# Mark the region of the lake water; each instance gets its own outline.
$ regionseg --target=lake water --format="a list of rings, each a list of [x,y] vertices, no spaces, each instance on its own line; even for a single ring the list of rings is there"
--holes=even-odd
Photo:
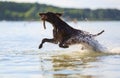
[[[99,32],[104,29],[106,31],[101,35],[95,38],[98,40],[101,45],[107,49],[107,52],[97,53],[98,52],[85,51],[85,52],[80,50],[81,47],[78,45],[74,45],[67,49],[63,49],[58,47],[58,45],[49,43],[45,43],[42,49],[38,49],[38,47],[40,43],[43,38],[52,38],[52,28],[51,24],[47,23],[46,24],[47,28],[45,31],[43,28],[42,22],[37,21],[35,22],[30,21],[26,22],[21,22],[1,21],[0,24],[0,78],[120,78],[120,21],[104,21],[106,22],[100,21],[91,21],[74,23],[72,22],[68,22],[69,24],[75,28],[81,29],[94,34]]]

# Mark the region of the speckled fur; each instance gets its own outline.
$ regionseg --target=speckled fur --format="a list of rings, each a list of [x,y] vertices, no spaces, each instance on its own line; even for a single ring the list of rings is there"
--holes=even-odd
[[[57,13],[47,12],[49,13],[40,13],[39,15],[41,16],[42,20],[50,22],[53,26],[53,39],[50,39],[44,38],[41,43],[39,47],[40,48],[42,48],[43,44],[44,43],[46,42],[57,43],[55,44],[59,43],[59,47],[66,48],[70,47],[68,46],[70,45],[77,44],[81,44],[88,45],[92,47],[97,50],[96,46],[100,45],[99,44],[98,41],[93,38],[103,33],[104,31],[104,30],[99,33],[94,35],[89,33],[90,32],[88,32],[81,30],[75,29],[68,25],[67,23],[60,19],[60,17],[61,15]]]

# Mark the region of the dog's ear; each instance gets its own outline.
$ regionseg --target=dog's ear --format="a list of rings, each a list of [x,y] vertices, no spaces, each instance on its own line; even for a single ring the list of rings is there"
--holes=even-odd
[[[61,17],[62,15],[62,13],[56,13],[56,16]]]

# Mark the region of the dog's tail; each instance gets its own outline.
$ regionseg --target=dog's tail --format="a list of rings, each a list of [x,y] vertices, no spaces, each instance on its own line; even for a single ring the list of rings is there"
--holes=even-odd
[[[102,31],[94,35],[91,36],[95,37],[101,35],[104,31],[103,29]]]

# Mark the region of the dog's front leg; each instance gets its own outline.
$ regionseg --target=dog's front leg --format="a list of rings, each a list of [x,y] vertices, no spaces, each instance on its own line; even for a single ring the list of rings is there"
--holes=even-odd
[[[54,43],[57,44],[59,40],[58,39],[58,34],[59,36],[57,29],[55,27],[53,30],[53,35]]]
[[[42,47],[45,42],[56,43],[55,39],[53,38],[54,39],[50,39],[44,38],[39,46],[39,49],[42,48]]]

